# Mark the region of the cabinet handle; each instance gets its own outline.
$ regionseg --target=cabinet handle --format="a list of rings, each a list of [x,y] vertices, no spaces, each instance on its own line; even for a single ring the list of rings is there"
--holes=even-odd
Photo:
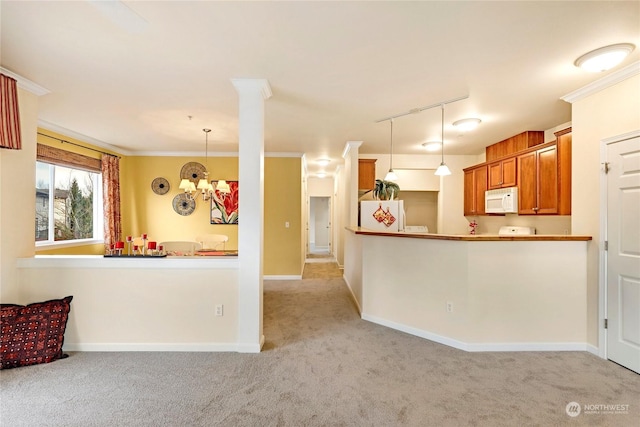
[[[532,207],[532,210],[537,212],[539,209],[538,207],[534,207],[533,209]]]

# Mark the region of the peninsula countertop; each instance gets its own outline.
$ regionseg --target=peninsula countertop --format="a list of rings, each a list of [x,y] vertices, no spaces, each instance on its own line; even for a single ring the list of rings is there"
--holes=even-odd
[[[500,235],[494,234],[462,235],[441,234],[427,233],[387,232],[374,231],[359,227],[346,227],[347,230],[359,235],[366,235],[388,237],[395,237],[438,240],[471,241],[588,241],[592,240],[592,236],[578,235],[522,235]]]

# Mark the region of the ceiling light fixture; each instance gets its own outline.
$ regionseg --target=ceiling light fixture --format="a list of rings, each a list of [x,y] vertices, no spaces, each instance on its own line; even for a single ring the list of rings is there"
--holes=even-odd
[[[463,132],[474,130],[481,122],[481,120],[477,118],[465,118],[467,119],[462,119],[454,122],[453,125],[455,127],[459,130]]]
[[[391,138],[390,139],[390,166],[389,170],[384,179],[387,181],[391,181],[393,182],[397,181],[398,178],[394,171],[392,166],[393,148],[393,119],[390,119]]]
[[[437,151],[441,148],[441,144],[442,145],[440,141],[429,141],[431,142],[426,142],[422,144],[422,147],[424,147],[426,151],[433,152]]]
[[[441,158],[441,163],[435,172],[435,175],[440,176],[444,176],[451,175],[451,171],[447,166],[444,161],[444,104],[441,104],[441,148],[442,157]]]
[[[596,49],[583,55],[576,60],[574,64],[578,67],[590,72],[602,72],[610,69],[621,63],[634,49],[635,45],[628,43],[621,43],[607,46]]]
[[[208,170],[208,135],[211,129],[202,129],[205,134],[205,166],[204,177],[199,180],[197,187],[193,182],[188,179],[182,179],[179,186],[190,198],[195,199],[198,197],[196,190],[201,192],[203,201],[206,201],[210,199],[211,195],[214,191],[212,184],[208,180],[209,173]]]
[[[329,159],[319,159],[315,161],[317,162],[316,163],[322,166],[327,166],[332,161]]]
[[[321,173],[317,173],[316,176],[319,178],[325,178],[327,176],[326,173],[322,172]]]

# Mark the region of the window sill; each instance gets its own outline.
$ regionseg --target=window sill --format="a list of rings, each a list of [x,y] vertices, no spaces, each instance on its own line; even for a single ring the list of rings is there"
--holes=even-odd
[[[77,240],[66,241],[48,242],[36,242],[35,245],[36,250],[56,249],[61,248],[76,247],[92,245],[97,244],[104,244],[104,239],[79,239]]]

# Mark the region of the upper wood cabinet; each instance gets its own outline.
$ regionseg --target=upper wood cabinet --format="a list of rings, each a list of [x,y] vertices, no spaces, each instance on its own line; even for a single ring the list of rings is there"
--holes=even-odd
[[[558,214],[559,210],[558,185],[558,161],[557,148],[555,144],[518,156],[518,185],[519,189],[518,198],[518,213],[522,215],[543,214]]]
[[[517,177],[516,172],[517,167],[516,164],[516,157],[512,157],[494,162],[488,164],[488,189],[492,189],[516,186],[516,181]]]
[[[485,215],[485,192],[487,188],[487,166],[485,165],[469,168],[464,170],[464,216]]]
[[[486,162],[490,162],[504,157],[511,156],[535,146],[544,143],[544,131],[526,131],[489,146],[485,148]]]
[[[556,137],[555,143],[544,144],[543,148],[518,156],[518,170],[519,204],[518,208],[519,214],[527,215],[534,214],[571,215],[571,146],[572,142],[571,127],[555,133]]]
[[[358,159],[358,189],[363,190],[373,190],[375,185],[375,167],[376,159]]]
[[[572,150],[572,128],[568,128],[561,131],[555,132],[557,149],[558,149],[558,176],[559,182],[558,184],[559,198],[558,215],[571,215],[571,198]]]

